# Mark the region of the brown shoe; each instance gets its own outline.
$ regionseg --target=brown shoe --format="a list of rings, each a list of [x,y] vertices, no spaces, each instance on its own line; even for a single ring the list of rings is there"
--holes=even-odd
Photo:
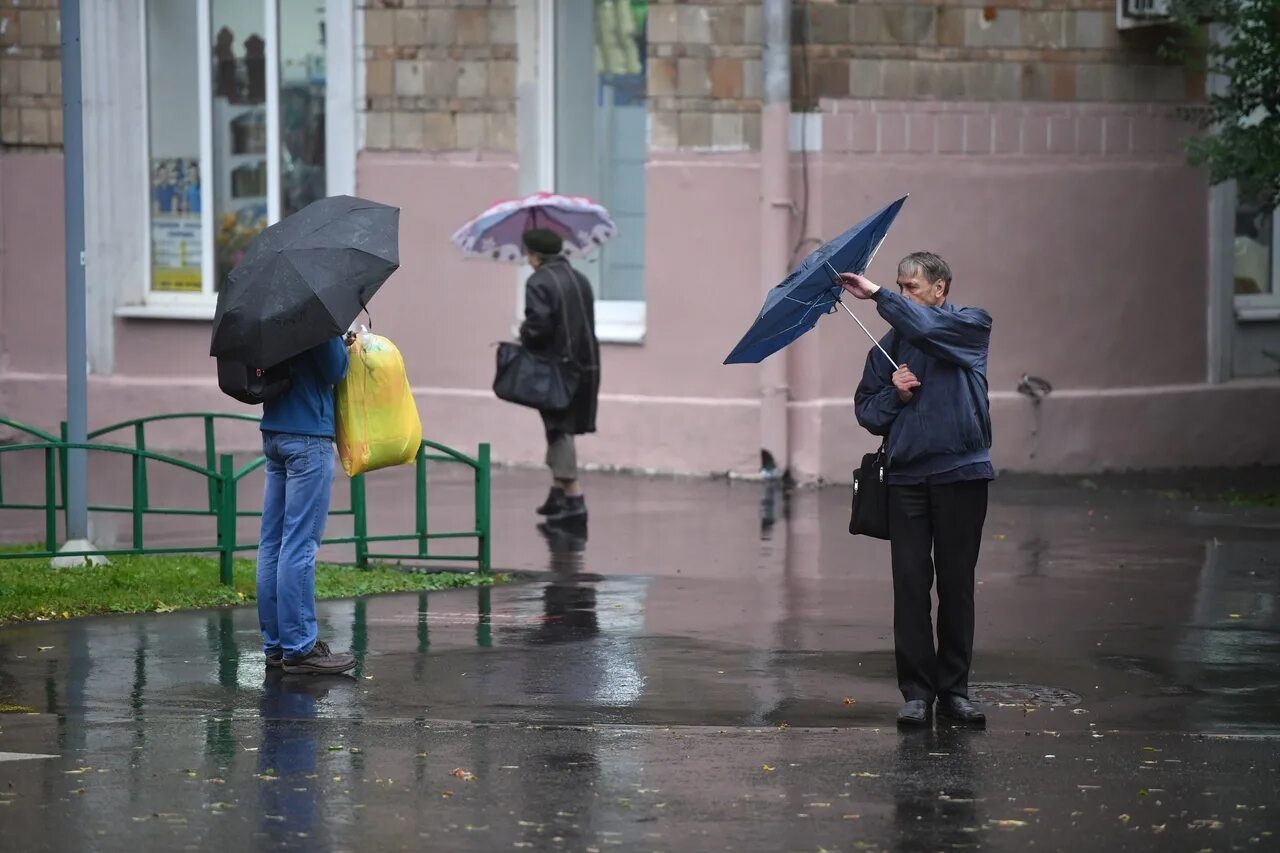
[[[318,640],[308,654],[300,658],[284,658],[283,668],[286,673],[321,674],[343,674],[355,668],[356,662],[351,653],[333,653],[325,642]]]

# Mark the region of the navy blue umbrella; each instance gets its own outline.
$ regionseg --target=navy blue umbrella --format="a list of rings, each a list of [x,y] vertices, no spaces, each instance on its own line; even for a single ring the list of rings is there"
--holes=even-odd
[[[789,344],[814,327],[822,315],[836,311],[838,305],[848,310],[840,301],[842,289],[838,276],[840,272],[864,273],[907,197],[904,196],[851,228],[813,252],[782,282],[769,292],[757,319],[725,360],[725,364],[758,363]]]

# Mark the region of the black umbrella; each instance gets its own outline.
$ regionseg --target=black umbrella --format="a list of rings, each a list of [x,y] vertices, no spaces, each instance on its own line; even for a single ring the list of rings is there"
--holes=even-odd
[[[230,273],[218,295],[210,355],[264,368],[275,366],[347,330],[385,280],[398,268],[398,208],[345,195],[321,199],[261,232],[249,246],[242,262]]]

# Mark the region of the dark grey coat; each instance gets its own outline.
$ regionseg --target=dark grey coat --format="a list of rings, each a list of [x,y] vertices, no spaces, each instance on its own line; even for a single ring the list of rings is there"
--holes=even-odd
[[[547,433],[581,434],[595,432],[600,377],[599,362],[599,347],[594,324],[594,296],[588,280],[563,257],[553,257],[540,266],[527,280],[525,298],[525,317],[520,330],[521,343],[530,351],[549,354],[568,354],[582,370],[582,381],[571,405],[567,410],[541,413]]]

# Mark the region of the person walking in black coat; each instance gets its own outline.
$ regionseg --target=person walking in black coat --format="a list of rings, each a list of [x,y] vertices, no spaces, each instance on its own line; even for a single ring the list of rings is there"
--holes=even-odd
[[[589,281],[562,256],[563,240],[557,233],[545,229],[533,229],[524,233],[523,241],[533,273],[526,283],[524,320],[520,329],[521,343],[532,352],[569,356],[582,371],[582,380],[568,409],[541,412],[547,443],[546,463],[551,471],[553,482],[545,502],[536,510],[551,522],[586,521],[587,510],[579,482],[575,436],[595,432],[600,378],[599,347],[594,325],[594,297]]]

